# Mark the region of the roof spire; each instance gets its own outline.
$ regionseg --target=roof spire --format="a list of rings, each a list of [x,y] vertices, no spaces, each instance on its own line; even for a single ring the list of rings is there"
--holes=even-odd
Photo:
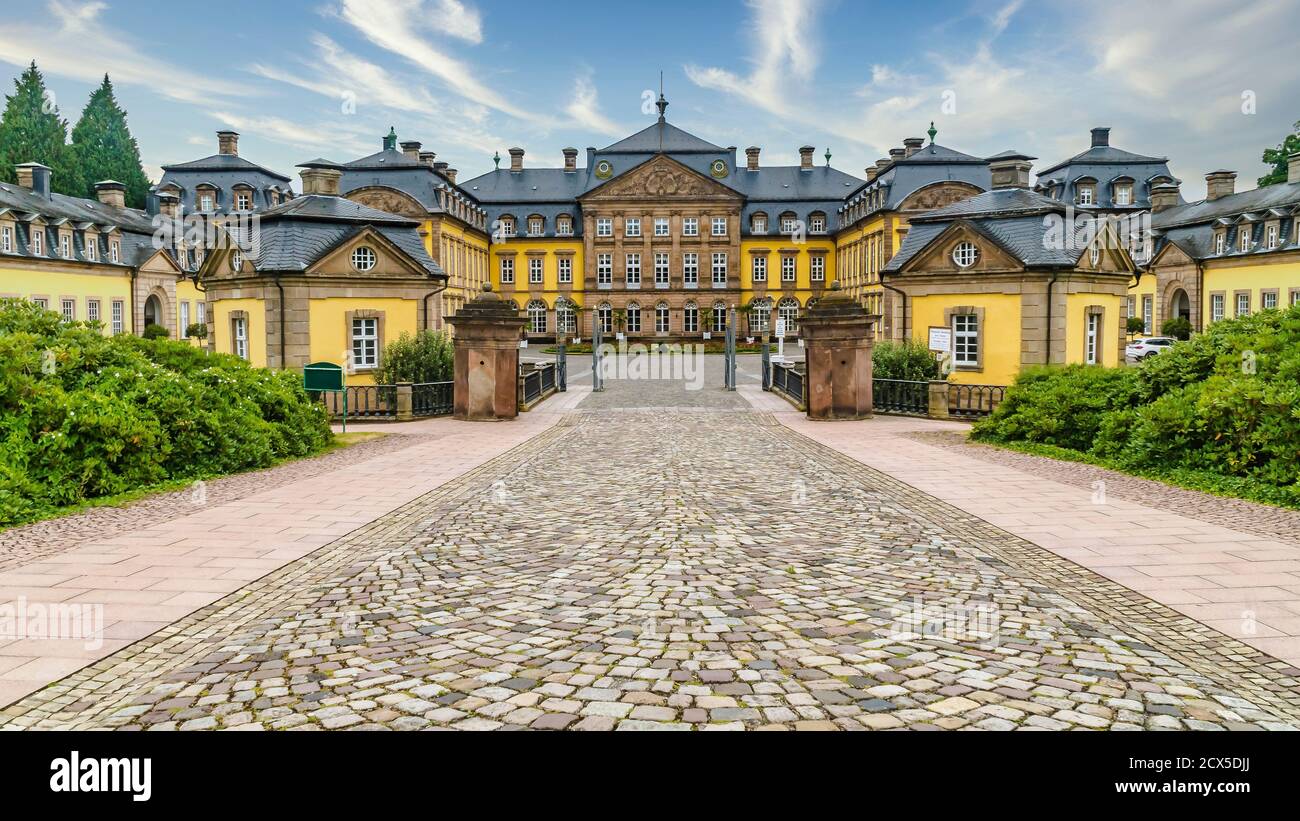
[[[661,70],[660,83],[660,93],[656,105],[659,111],[659,122],[664,123],[666,119],[666,110],[669,104],[664,95],[663,80],[663,73]]]
[[[831,163],[832,155],[831,151],[829,147],[827,147],[825,155],[826,163],[827,167],[829,167]]]
[[[390,126],[390,133],[384,137],[383,144],[384,151],[396,151],[397,137],[394,126]]]
[[[501,159],[501,157],[498,150],[494,154],[493,159],[496,170],[499,170]]]
[[[935,124],[933,120],[927,133],[930,137],[931,145],[934,145],[936,136],[938,132],[935,126]]]

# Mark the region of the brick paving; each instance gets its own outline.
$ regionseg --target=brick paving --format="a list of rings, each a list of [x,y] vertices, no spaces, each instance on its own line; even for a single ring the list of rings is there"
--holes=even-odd
[[[1300,724],[1300,671],[1244,644],[868,464],[849,446],[862,427],[802,425],[785,413],[667,411],[579,412],[499,457],[0,711],[5,728],[242,729],[858,730],[863,729],[1293,729]],[[895,467],[910,454],[886,433],[875,444],[897,449]],[[838,439],[834,450],[813,440]]]

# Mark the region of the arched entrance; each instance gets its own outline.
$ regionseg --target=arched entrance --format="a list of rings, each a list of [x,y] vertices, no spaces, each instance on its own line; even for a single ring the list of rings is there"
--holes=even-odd
[[[155,295],[151,295],[147,299],[144,306],[144,324],[146,328],[151,325],[163,325],[163,312],[161,300]]]
[[[1173,294],[1171,298],[1168,315],[1171,318],[1182,318],[1191,321],[1191,304],[1190,299],[1185,289],[1179,288]]]

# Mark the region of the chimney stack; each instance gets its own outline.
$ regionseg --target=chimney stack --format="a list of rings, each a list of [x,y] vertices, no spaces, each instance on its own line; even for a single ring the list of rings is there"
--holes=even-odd
[[[904,140],[904,146],[907,158],[911,156],[921,149],[924,145],[924,138],[908,138]]]
[[[747,170],[751,171],[755,171],[759,170],[760,164],[761,147],[752,147],[746,148],[747,166]]]
[[[1211,201],[1234,194],[1235,188],[1236,172],[1224,170],[1217,170],[1206,175],[1207,193],[1206,201]]]
[[[867,182],[873,182],[878,173],[878,169],[875,165],[866,167],[865,172]]]
[[[885,169],[891,162],[891,160],[886,158],[881,158],[876,161],[875,166],[877,173],[877,175]]]
[[[433,167],[435,171],[445,177],[448,176],[449,163],[444,161],[434,162]]]
[[[300,173],[302,179],[304,195],[317,195],[338,197],[340,193],[340,182],[343,172],[342,167],[326,160],[316,160],[297,166],[303,169]]]
[[[404,156],[412,161],[419,162],[420,152],[422,145],[419,141],[405,141],[400,144]]]
[[[1288,158],[1288,184],[1300,183],[1300,152],[1292,153]]]
[[[119,182],[111,180],[107,180],[93,184],[98,201],[104,205],[120,209],[125,207],[125,185]]]
[[[511,172],[519,172],[523,170],[523,162],[525,154],[525,150],[521,148],[516,147],[508,149],[511,159]]]
[[[25,188],[42,197],[49,198],[51,193],[50,184],[51,169],[39,163],[22,163],[15,166],[18,183],[21,187]]]
[[[173,220],[177,218],[179,211],[180,199],[178,195],[170,192],[163,192],[156,195],[159,209],[159,213],[168,218]]]
[[[990,158],[989,163],[993,189],[1028,189],[1030,185],[1030,174],[1034,157],[1010,152]]]
[[[897,161],[907,158],[907,152],[905,148],[895,148],[889,150],[890,161]]]
[[[801,170],[813,170],[813,155],[815,151],[815,147],[811,146],[804,146],[799,149],[801,160]]]
[[[453,168],[448,168],[444,173],[448,180],[455,186],[457,179],[458,170]]]
[[[437,156],[435,152],[419,152],[418,159],[421,164],[431,168],[434,166],[436,157]]]
[[[1159,213],[1179,205],[1180,191],[1178,183],[1168,182],[1156,185],[1151,188],[1150,197],[1153,213]]]
[[[1099,127],[1091,129],[1091,143],[1092,147],[1105,147],[1109,146],[1110,127]]]
[[[217,132],[219,152],[220,155],[234,156],[238,156],[238,147],[239,135],[236,131],[225,130]]]
[[[576,162],[577,162],[578,150],[575,148],[570,147],[562,149],[564,160],[564,170],[567,172],[576,172],[577,167]]]

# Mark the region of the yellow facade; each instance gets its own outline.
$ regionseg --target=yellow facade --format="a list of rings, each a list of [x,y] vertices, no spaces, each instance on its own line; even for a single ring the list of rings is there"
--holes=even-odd
[[[981,340],[980,368],[953,370],[951,381],[962,384],[1010,385],[1021,370],[1021,311],[1022,299],[1019,294],[953,293],[912,297],[911,301],[913,340],[926,346],[930,327],[949,328],[951,324],[946,314],[949,309],[960,307],[970,307],[983,311],[983,332]]]
[[[1127,326],[1127,316],[1142,317],[1146,323],[1144,332],[1137,334],[1128,334],[1133,337],[1153,336],[1159,334],[1159,328],[1155,327],[1155,314],[1157,298],[1156,293],[1156,277],[1152,274],[1143,274],[1128,291],[1128,301],[1129,305],[1125,313],[1125,326]]]
[[[1072,293],[1067,296],[1066,347],[1066,364],[1081,364],[1087,361],[1085,354],[1088,334],[1086,316],[1090,309],[1100,308],[1101,322],[1097,338],[1098,351],[1096,364],[1112,367],[1121,366],[1123,353],[1119,345],[1118,328],[1123,327],[1125,313],[1124,298],[1104,293]]]
[[[0,297],[42,300],[51,311],[62,312],[64,300],[70,301],[73,320],[84,321],[92,318],[92,314],[96,309],[105,334],[115,333],[114,316],[120,316],[118,332],[133,333],[132,316],[131,278],[128,273],[111,269],[106,271],[101,267],[0,259]],[[120,313],[115,313],[115,302]]]
[[[444,321],[447,317],[455,315],[466,303],[480,294],[484,283],[489,281],[490,272],[489,255],[489,240],[486,234],[457,220],[442,216],[425,222],[421,230],[428,253],[448,275],[447,289],[440,296],[440,309],[438,313],[444,329],[453,331],[452,326]]]
[[[533,300],[542,300],[549,310],[555,310],[557,299],[564,297],[571,300],[579,307],[583,307],[585,261],[583,243],[578,239],[522,238],[492,245],[490,260],[490,276],[494,290],[508,300],[513,300],[522,311]],[[559,283],[559,268],[562,257],[572,260],[572,282],[563,284]],[[514,284],[502,282],[502,258],[514,260]],[[540,258],[542,266],[542,284],[532,282],[530,274],[530,261]]]
[[[835,281],[837,269],[836,265],[835,240],[831,238],[810,238],[801,243],[792,243],[789,237],[774,236],[770,238],[752,237],[741,241],[742,265],[740,275],[742,292],[741,303],[746,304],[758,297],[777,299],[792,297],[798,300],[802,309],[815,295]],[[757,255],[767,258],[766,281],[755,284],[753,277],[754,265],[753,260]],[[795,261],[795,280],[792,284],[782,279],[782,261],[783,257],[793,257]],[[821,258],[825,267],[824,276],[814,285],[812,278],[812,261],[815,256]]]
[[[207,314],[206,295],[189,279],[182,279],[176,284],[177,316],[175,335],[177,339],[188,339],[187,332],[189,325],[201,323],[208,324],[210,319]],[[189,339],[190,343],[195,346],[201,346],[203,341],[196,339]]]
[[[1206,263],[1204,274],[1202,316],[1210,323],[1220,318],[1233,318],[1238,315],[1239,299],[1245,296],[1247,313],[1253,313],[1272,307],[1284,309],[1300,302],[1300,254],[1275,255],[1270,261],[1261,262],[1256,259],[1213,261]],[[1221,317],[1216,315],[1215,295],[1222,296]]]
[[[379,326],[379,351],[404,334],[415,335],[419,330],[419,303],[413,300],[396,298],[325,298],[310,300],[308,307],[310,334],[310,362],[346,363],[350,358],[349,331],[349,313],[361,311],[382,313],[383,320]],[[375,385],[374,374],[369,371],[357,371],[345,375],[348,385]]]
[[[249,363],[255,367],[263,368],[267,366],[266,327],[266,305],[262,299],[241,298],[220,300],[213,303],[211,309],[213,316],[209,327],[211,344],[218,353],[237,354],[235,340],[233,334],[233,313],[240,312],[246,315],[248,348],[246,357]]]

